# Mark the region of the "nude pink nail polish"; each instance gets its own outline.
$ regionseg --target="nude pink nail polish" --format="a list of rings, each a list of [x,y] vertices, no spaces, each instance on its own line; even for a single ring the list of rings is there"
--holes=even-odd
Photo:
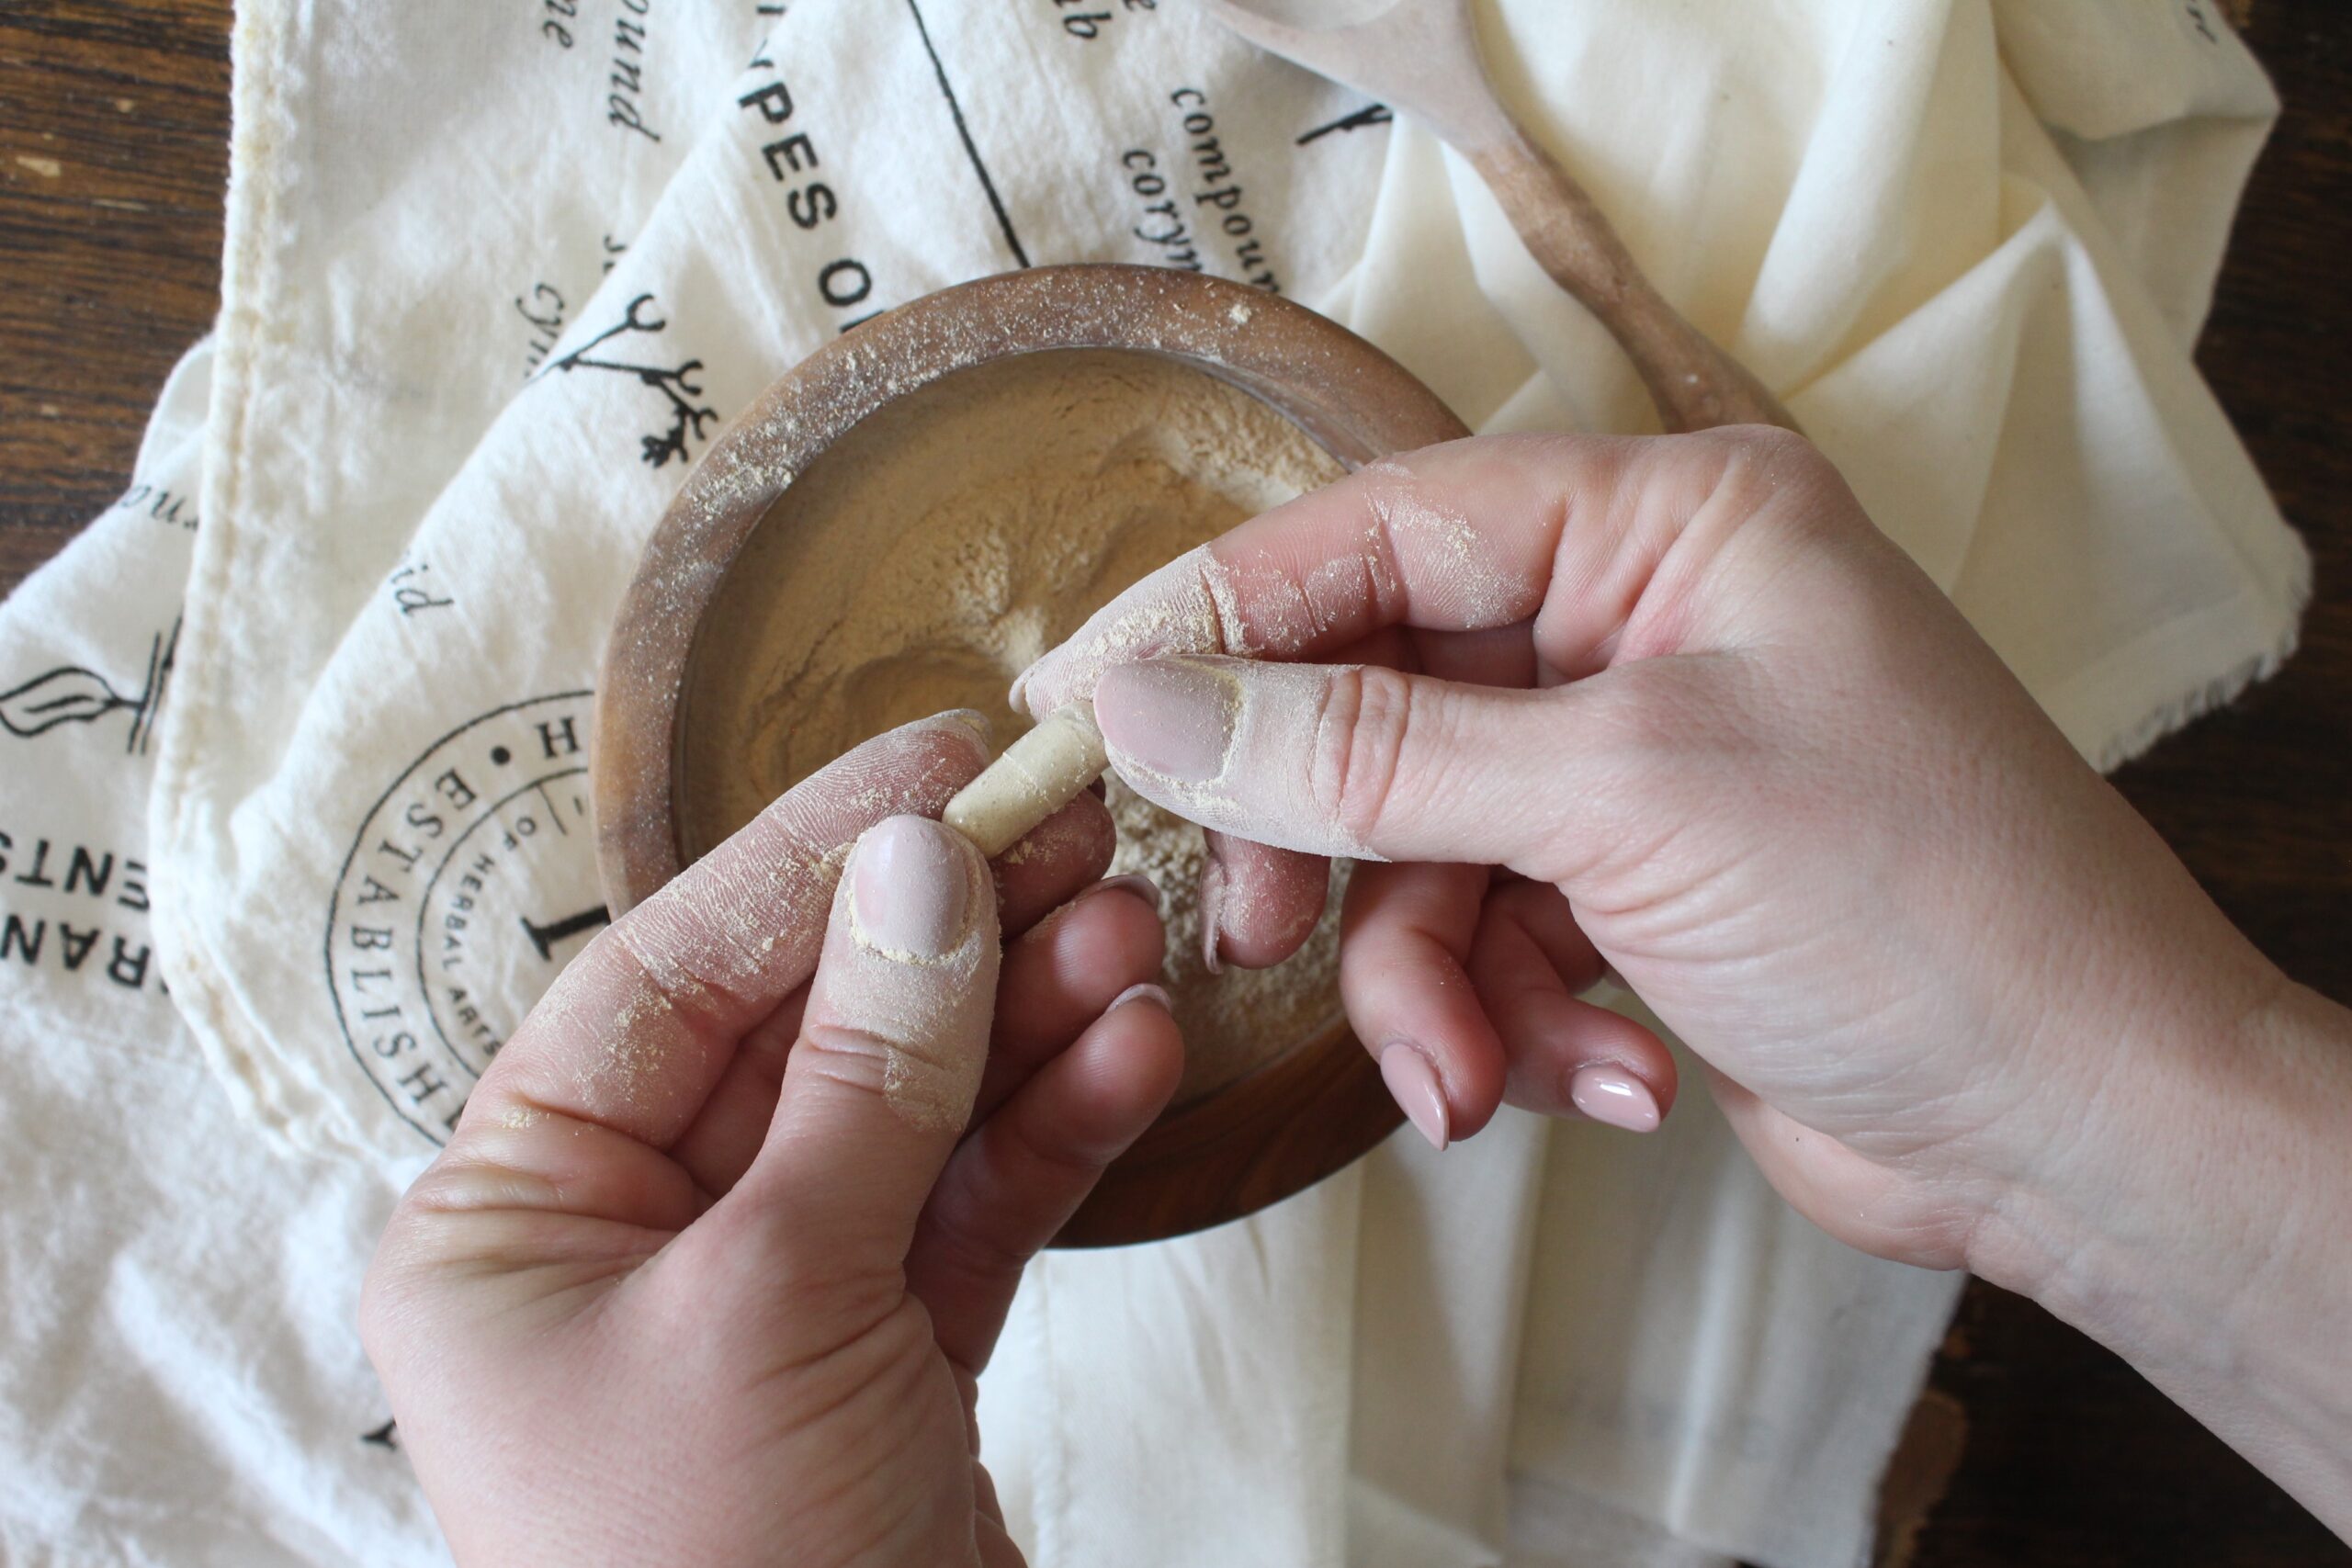
[[[1401,1110],[1433,1147],[1442,1151],[1449,1144],[1450,1111],[1434,1068],[1421,1049],[1403,1042],[1385,1046],[1378,1059],[1384,1082]]]
[[[1657,1129],[1662,1118],[1655,1097],[1642,1081],[1619,1066],[1595,1064],[1579,1068],[1570,1079],[1569,1097],[1577,1109],[1589,1119],[1632,1132],[1645,1133]]]

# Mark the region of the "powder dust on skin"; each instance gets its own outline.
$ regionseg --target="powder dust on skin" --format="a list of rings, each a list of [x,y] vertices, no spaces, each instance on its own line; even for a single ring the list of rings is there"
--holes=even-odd
[[[985,863],[971,847],[933,828],[953,848],[906,834],[888,847],[865,839],[837,886],[827,941],[827,956],[808,1004],[808,1022],[845,1027],[885,1043],[883,1089],[887,1104],[912,1125],[937,1132],[956,1132],[969,1118],[984,1070],[994,985],[1000,956],[992,922],[976,917],[993,895]],[[913,858],[933,879],[960,878],[966,886],[953,905],[953,930],[927,932],[918,950],[896,945],[861,906],[861,884],[877,874],[865,857],[888,852]]]
[[[689,684],[680,795],[700,816],[699,839],[749,820],[778,793],[859,741],[899,723],[948,707],[975,707],[993,721],[1001,747],[1027,727],[1006,705],[1008,682],[1128,585],[1254,514],[1340,476],[1340,465],[1275,410],[1199,370],[1157,356],[1107,350],[1027,355],[955,374],[863,421],[798,478],[747,544],[707,619]],[[1205,852],[1200,829],[1136,797],[1112,776],[1108,802],[1121,839],[1112,871],[1143,873],[1162,887],[1170,940],[1165,980],[1188,1046],[1180,1099],[1194,1097],[1283,1052],[1336,1018],[1336,915],[1328,915],[1298,955],[1272,970],[1206,972],[1195,891]]]
[[[1369,517],[1358,537],[1302,575],[1280,547],[1195,548],[1120,594],[1015,682],[1013,704],[1034,716],[1090,697],[1107,668],[1141,658],[1194,654],[1285,659],[1300,654],[1370,604],[1393,602],[1410,580],[1417,622],[1464,630],[1497,629],[1528,619],[1541,607],[1542,589],[1453,509],[1428,494],[1420,479],[1403,465],[1384,458],[1362,468],[1353,501]]]
[[[531,1031],[583,1033],[601,1047],[571,1055],[568,1083],[519,1086],[565,1104],[628,1113],[673,1137],[699,1110],[700,1096],[679,1097],[675,1076],[661,1069],[709,1049],[695,1021],[721,1004],[781,1000],[814,970],[826,929],[812,918],[830,906],[852,848],[866,824],[890,813],[933,814],[984,764],[985,748],[976,715],[949,713],[908,726],[828,765],[825,787],[803,796],[775,799],[746,818],[750,829],[704,854],[623,922],[605,928],[557,979],[524,1027]]]

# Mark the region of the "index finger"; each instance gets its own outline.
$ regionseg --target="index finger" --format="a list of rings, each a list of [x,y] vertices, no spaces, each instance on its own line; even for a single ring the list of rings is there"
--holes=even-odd
[[[468,1122],[548,1114],[594,1123],[656,1148],[667,1147],[684,1132],[725,1070],[741,1038],[812,976],[823,941],[826,917],[848,848],[873,822],[899,812],[933,815],[984,766],[988,750],[977,715],[948,714],[903,726],[854,749],[794,787],[746,827],[602,933],[560,976],[500,1055],[469,1101]]]
[[[1175,654],[1219,654],[1249,658],[1317,659],[1390,626],[1445,632],[1492,630],[1532,620],[1556,581],[1575,585],[1577,608],[1544,629],[1572,645],[1598,646],[1626,614],[1648,573],[1624,556],[1645,488],[1627,479],[1658,442],[1593,436],[1496,436],[1453,442],[1371,464],[1341,480],[1255,517],[1136,583],[1024,672],[1013,685],[1013,705],[1037,715],[1091,696],[1102,671],[1113,665]]]

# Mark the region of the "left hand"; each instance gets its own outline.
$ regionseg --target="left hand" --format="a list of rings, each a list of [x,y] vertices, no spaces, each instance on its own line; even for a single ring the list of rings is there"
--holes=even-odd
[[[948,715],[885,735],[817,774],[602,936],[567,970],[484,1075],[448,1147],[400,1203],[367,1280],[361,1327],[416,1469],[460,1563],[1018,1563],[978,1453],[975,1390],[1023,1267],[1171,1095],[1182,1066],[1176,1025],[1151,989],[1164,940],[1148,884],[1097,882],[1112,847],[1101,804],[1083,796],[1000,863],[1001,897],[976,849],[927,818],[986,761],[974,725]]]

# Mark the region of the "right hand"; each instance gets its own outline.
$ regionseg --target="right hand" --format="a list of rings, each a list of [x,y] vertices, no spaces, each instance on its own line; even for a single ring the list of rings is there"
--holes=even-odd
[[[1454,443],[1381,463],[1250,522],[1139,583],[1023,676],[1015,699],[1040,715],[1091,692],[1116,771],[1142,795],[1213,829],[1212,940],[1230,961],[1272,963],[1300,940],[1323,899],[1323,855],[1366,858],[1346,902],[1340,979],[1350,1020],[1420,1129],[1438,1144],[1477,1131],[1500,1102],[1651,1126],[1673,1100],[1673,1060],[1646,1029],[1577,998],[1610,965],[1710,1067],[1710,1087],[1773,1185],[1824,1229],[1871,1252],[1937,1267],[1963,1263],[1979,1224],[2018,1191],[2122,1180],[2150,1143],[2146,1118],[2102,1122],[2132,1132],[2090,1136],[2086,1111],[2128,1104],[2169,1049],[2221,1041],[2284,982],[2226,922],[2154,834],[2086,764],[1937,588],[1870,522],[1831,466],[1799,437],[1756,426],[1660,439],[1492,438]]]

